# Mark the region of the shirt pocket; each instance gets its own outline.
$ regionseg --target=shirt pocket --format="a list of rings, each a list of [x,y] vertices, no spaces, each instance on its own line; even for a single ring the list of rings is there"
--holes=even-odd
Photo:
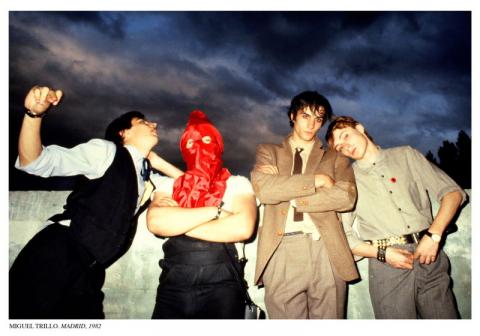
[[[429,196],[427,191],[426,189],[422,187],[422,185],[415,181],[411,182],[410,182],[408,187],[408,191],[410,198],[414,205],[418,210],[424,210],[429,208],[430,206]]]

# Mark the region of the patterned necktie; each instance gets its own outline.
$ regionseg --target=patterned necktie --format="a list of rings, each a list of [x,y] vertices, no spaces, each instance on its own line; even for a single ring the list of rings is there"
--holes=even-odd
[[[303,150],[303,148],[299,148],[297,147],[295,152],[294,161],[293,171],[292,175],[301,174],[302,174],[303,162],[302,158],[300,154]],[[297,212],[295,207],[294,210],[294,222],[303,221],[303,213],[301,212]]]
[[[142,168],[140,173],[143,179],[143,181],[148,181],[150,177],[151,169],[151,165],[149,160],[145,158],[142,163]]]
[[[150,161],[149,160],[145,158],[142,163],[142,168],[140,173],[145,183],[144,188],[144,192],[141,199],[140,204],[141,205],[145,204],[146,201],[149,200],[154,188],[153,184],[150,179],[151,167]]]

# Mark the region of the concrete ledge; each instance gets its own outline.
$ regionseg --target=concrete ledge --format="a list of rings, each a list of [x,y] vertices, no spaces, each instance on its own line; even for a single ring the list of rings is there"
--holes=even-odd
[[[107,270],[107,276],[104,288],[105,297],[104,308],[107,319],[149,319],[153,310],[160,271],[157,261],[163,257],[162,245],[164,241],[157,238],[148,232],[145,223],[145,213],[140,218],[137,234],[132,246],[125,256]],[[11,264],[21,249],[33,235],[45,226],[45,221],[51,216],[61,211],[69,191],[11,191],[9,195],[9,217],[10,225],[9,264]],[[471,319],[471,209],[469,203],[462,211],[457,223],[458,231],[448,236],[444,249],[451,259],[453,287],[462,319]],[[363,280],[349,287],[349,296],[347,318],[352,319],[373,319],[373,313],[368,292],[367,262],[363,260],[357,264]],[[246,246],[246,254],[249,261],[246,267],[246,278],[251,286],[249,290],[254,301],[264,307],[264,290],[252,286],[254,269],[256,257],[256,240]],[[433,204],[434,212],[438,208],[438,204]]]

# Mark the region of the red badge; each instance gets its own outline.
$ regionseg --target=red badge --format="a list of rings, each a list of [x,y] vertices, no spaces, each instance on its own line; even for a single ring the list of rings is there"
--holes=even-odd
[[[396,183],[396,179],[397,178],[393,177],[389,180],[393,183]]]

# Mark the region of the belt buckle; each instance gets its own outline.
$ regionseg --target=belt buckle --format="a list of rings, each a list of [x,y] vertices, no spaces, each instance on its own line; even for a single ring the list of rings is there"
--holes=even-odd
[[[420,240],[420,234],[418,231],[417,233],[414,233],[410,236],[412,236],[412,241],[413,239],[414,243],[418,244]]]

